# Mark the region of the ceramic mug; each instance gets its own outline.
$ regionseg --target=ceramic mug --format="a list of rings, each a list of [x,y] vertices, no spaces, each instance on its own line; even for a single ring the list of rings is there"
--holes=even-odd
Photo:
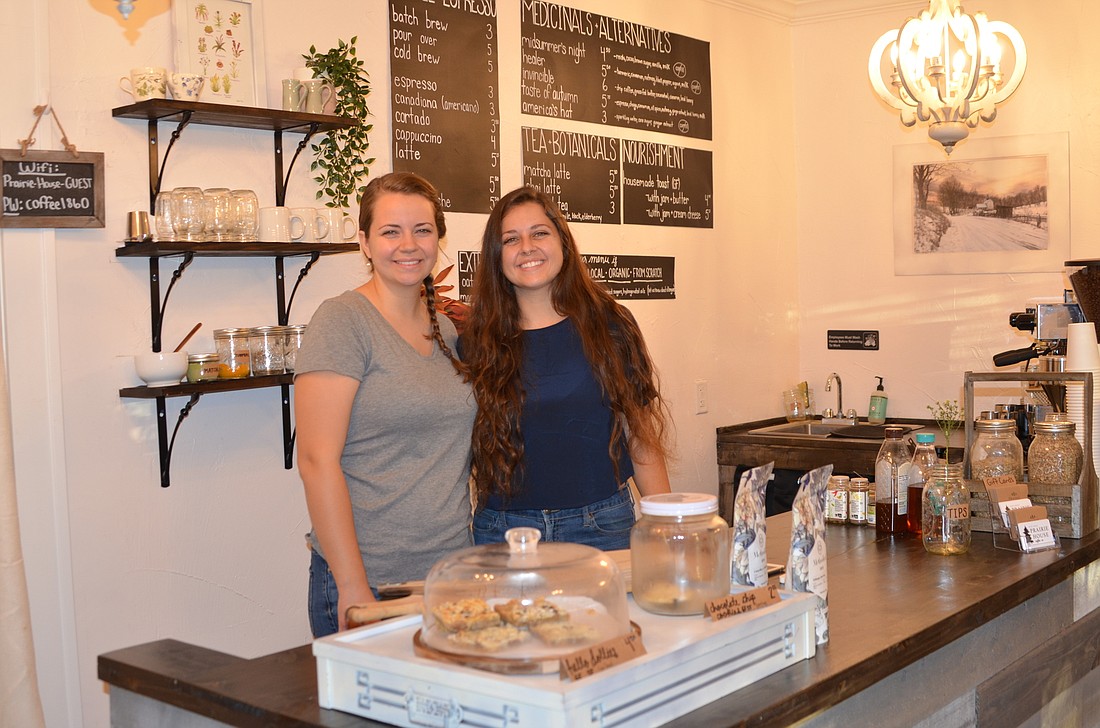
[[[145,101],[151,99],[166,99],[167,72],[163,67],[139,67],[131,69],[129,76],[120,77],[119,87],[131,95],[135,102]]]
[[[327,233],[318,237],[322,242],[335,243],[344,243],[356,239],[358,230],[357,222],[342,208],[326,208],[321,209],[320,214],[325,220],[327,227]]]
[[[333,95],[333,87],[322,79],[313,79],[302,82],[307,92],[305,106],[305,112],[319,114],[324,113],[325,105]]]
[[[301,237],[305,227],[303,219],[288,208],[280,206],[281,207],[262,207],[259,211],[259,235],[261,240],[267,242],[291,242],[292,238],[297,240]]]
[[[307,91],[300,80],[292,79],[282,79],[282,109],[288,111],[301,111],[305,105]]]
[[[291,209],[291,214],[301,220],[302,224],[298,230],[291,230],[291,238],[293,242],[308,243],[314,243],[324,238],[329,233],[329,226],[326,218],[314,207],[296,207]]]
[[[168,84],[174,99],[185,101],[198,101],[204,86],[205,81],[205,77],[200,74],[190,73],[173,73],[168,78]]]

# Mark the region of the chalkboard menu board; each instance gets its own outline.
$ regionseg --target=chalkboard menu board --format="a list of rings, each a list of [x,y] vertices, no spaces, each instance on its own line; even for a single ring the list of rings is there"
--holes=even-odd
[[[621,143],[622,158],[623,222],[630,224],[663,225],[681,227],[713,228],[713,182],[712,153],[708,151],[624,139]]]
[[[620,207],[618,185],[620,171],[618,139],[584,133],[524,127],[522,133],[523,183],[539,188],[558,204],[567,221],[618,224],[620,220]]]
[[[643,25],[539,0],[521,0],[521,110],[524,114],[605,124],[703,139],[712,139],[712,112],[709,43]]]
[[[675,259],[671,257],[595,254],[581,254],[593,279],[600,283],[618,300],[645,299],[675,299]],[[475,272],[480,259],[480,251],[459,251],[459,299],[465,302],[469,302]]]
[[[0,218],[0,228],[79,228],[104,227],[104,154],[94,152],[80,152],[78,158],[67,152],[7,150],[0,149],[0,193],[3,209]]]
[[[488,213],[500,195],[499,124],[497,27],[494,0],[467,0],[463,2],[436,2],[432,0],[389,0],[393,169],[419,173],[438,186],[446,211]]]

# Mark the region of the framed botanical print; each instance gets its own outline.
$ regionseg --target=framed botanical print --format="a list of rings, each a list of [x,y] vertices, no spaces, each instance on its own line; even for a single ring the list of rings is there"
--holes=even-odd
[[[176,47],[176,66],[181,72],[200,73],[207,78],[200,99],[204,102],[260,107],[267,107],[264,65],[262,22],[260,0],[173,0]]]

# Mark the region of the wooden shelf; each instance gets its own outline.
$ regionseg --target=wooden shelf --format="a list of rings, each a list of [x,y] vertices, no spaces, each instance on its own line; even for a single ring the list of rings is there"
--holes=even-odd
[[[286,111],[275,109],[163,99],[152,99],[112,109],[112,117],[156,121],[182,121],[185,115],[190,111],[190,123],[217,126],[272,131],[306,131],[315,125],[315,133],[357,126],[358,122],[351,118],[333,115]]]
[[[279,386],[285,384],[293,384],[293,372],[288,374],[259,376],[236,379],[219,379],[205,382],[191,383],[186,382],[174,385],[156,387],[150,386],[136,386],[119,389],[119,395],[124,398],[153,399],[160,397],[171,397],[197,395],[218,392],[246,390]]]
[[[360,247],[355,243],[308,243],[262,242],[245,243],[229,242],[181,242],[166,241],[146,243],[128,243],[116,249],[116,257],[137,257],[156,258],[189,254],[199,257],[284,257],[339,254],[356,251]]]

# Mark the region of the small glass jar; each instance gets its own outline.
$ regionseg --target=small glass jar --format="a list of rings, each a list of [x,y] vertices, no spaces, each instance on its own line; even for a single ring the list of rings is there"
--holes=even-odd
[[[295,372],[296,356],[302,344],[307,325],[303,324],[291,325],[285,327],[285,353],[284,366],[287,373]]]
[[[827,488],[825,510],[825,521],[831,523],[848,523],[849,495],[849,476],[843,475],[830,476]]]
[[[219,355],[216,353],[204,353],[200,354],[188,354],[187,382],[192,383],[215,380],[219,378]]]
[[[931,553],[946,555],[965,553],[969,549],[971,541],[971,525],[969,505],[969,489],[962,478],[962,467],[958,464],[940,464],[933,467],[925,483],[922,495],[922,538],[925,549]]]
[[[284,361],[285,357],[285,327],[279,326],[262,326],[249,329],[249,349],[253,376],[279,375],[284,373],[285,369]]]
[[[870,490],[869,479],[861,477],[855,477],[850,479],[848,498],[848,522],[854,525],[866,525],[868,517],[868,509]]]
[[[249,329],[245,328],[226,328],[214,330],[214,339],[218,356],[219,368],[219,379],[240,379],[250,376]]]
[[[1075,424],[1070,421],[1047,421],[1034,423],[1033,428],[1034,437],[1028,451],[1028,482],[1058,485],[1073,485],[1078,483],[1081,474],[1083,459],[1083,450],[1075,435]]]
[[[727,596],[730,592],[730,558],[731,540],[728,525],[718,514],[717,496],[698,493],[669,493],[642,497],[640,503],[641,517],[631,530],[631,581],[635,603],[649,612],[668,615],[702,614],[706,602]]]
[[[868,500],[866,526],[876,527],[877,521],[877,516],[875,504],[876,502],[876,488],[874,483],[869,483],[868,494]]]
[[[988,477],[1004,475],[1014,475],[1017,482],[1023,482],[1024,464],[1023,447],[1016,435],[1016,424],[1014,420],[999,419],[979,420],[976,424],[976,435],[969,458],[972,478],[979,480]]]

